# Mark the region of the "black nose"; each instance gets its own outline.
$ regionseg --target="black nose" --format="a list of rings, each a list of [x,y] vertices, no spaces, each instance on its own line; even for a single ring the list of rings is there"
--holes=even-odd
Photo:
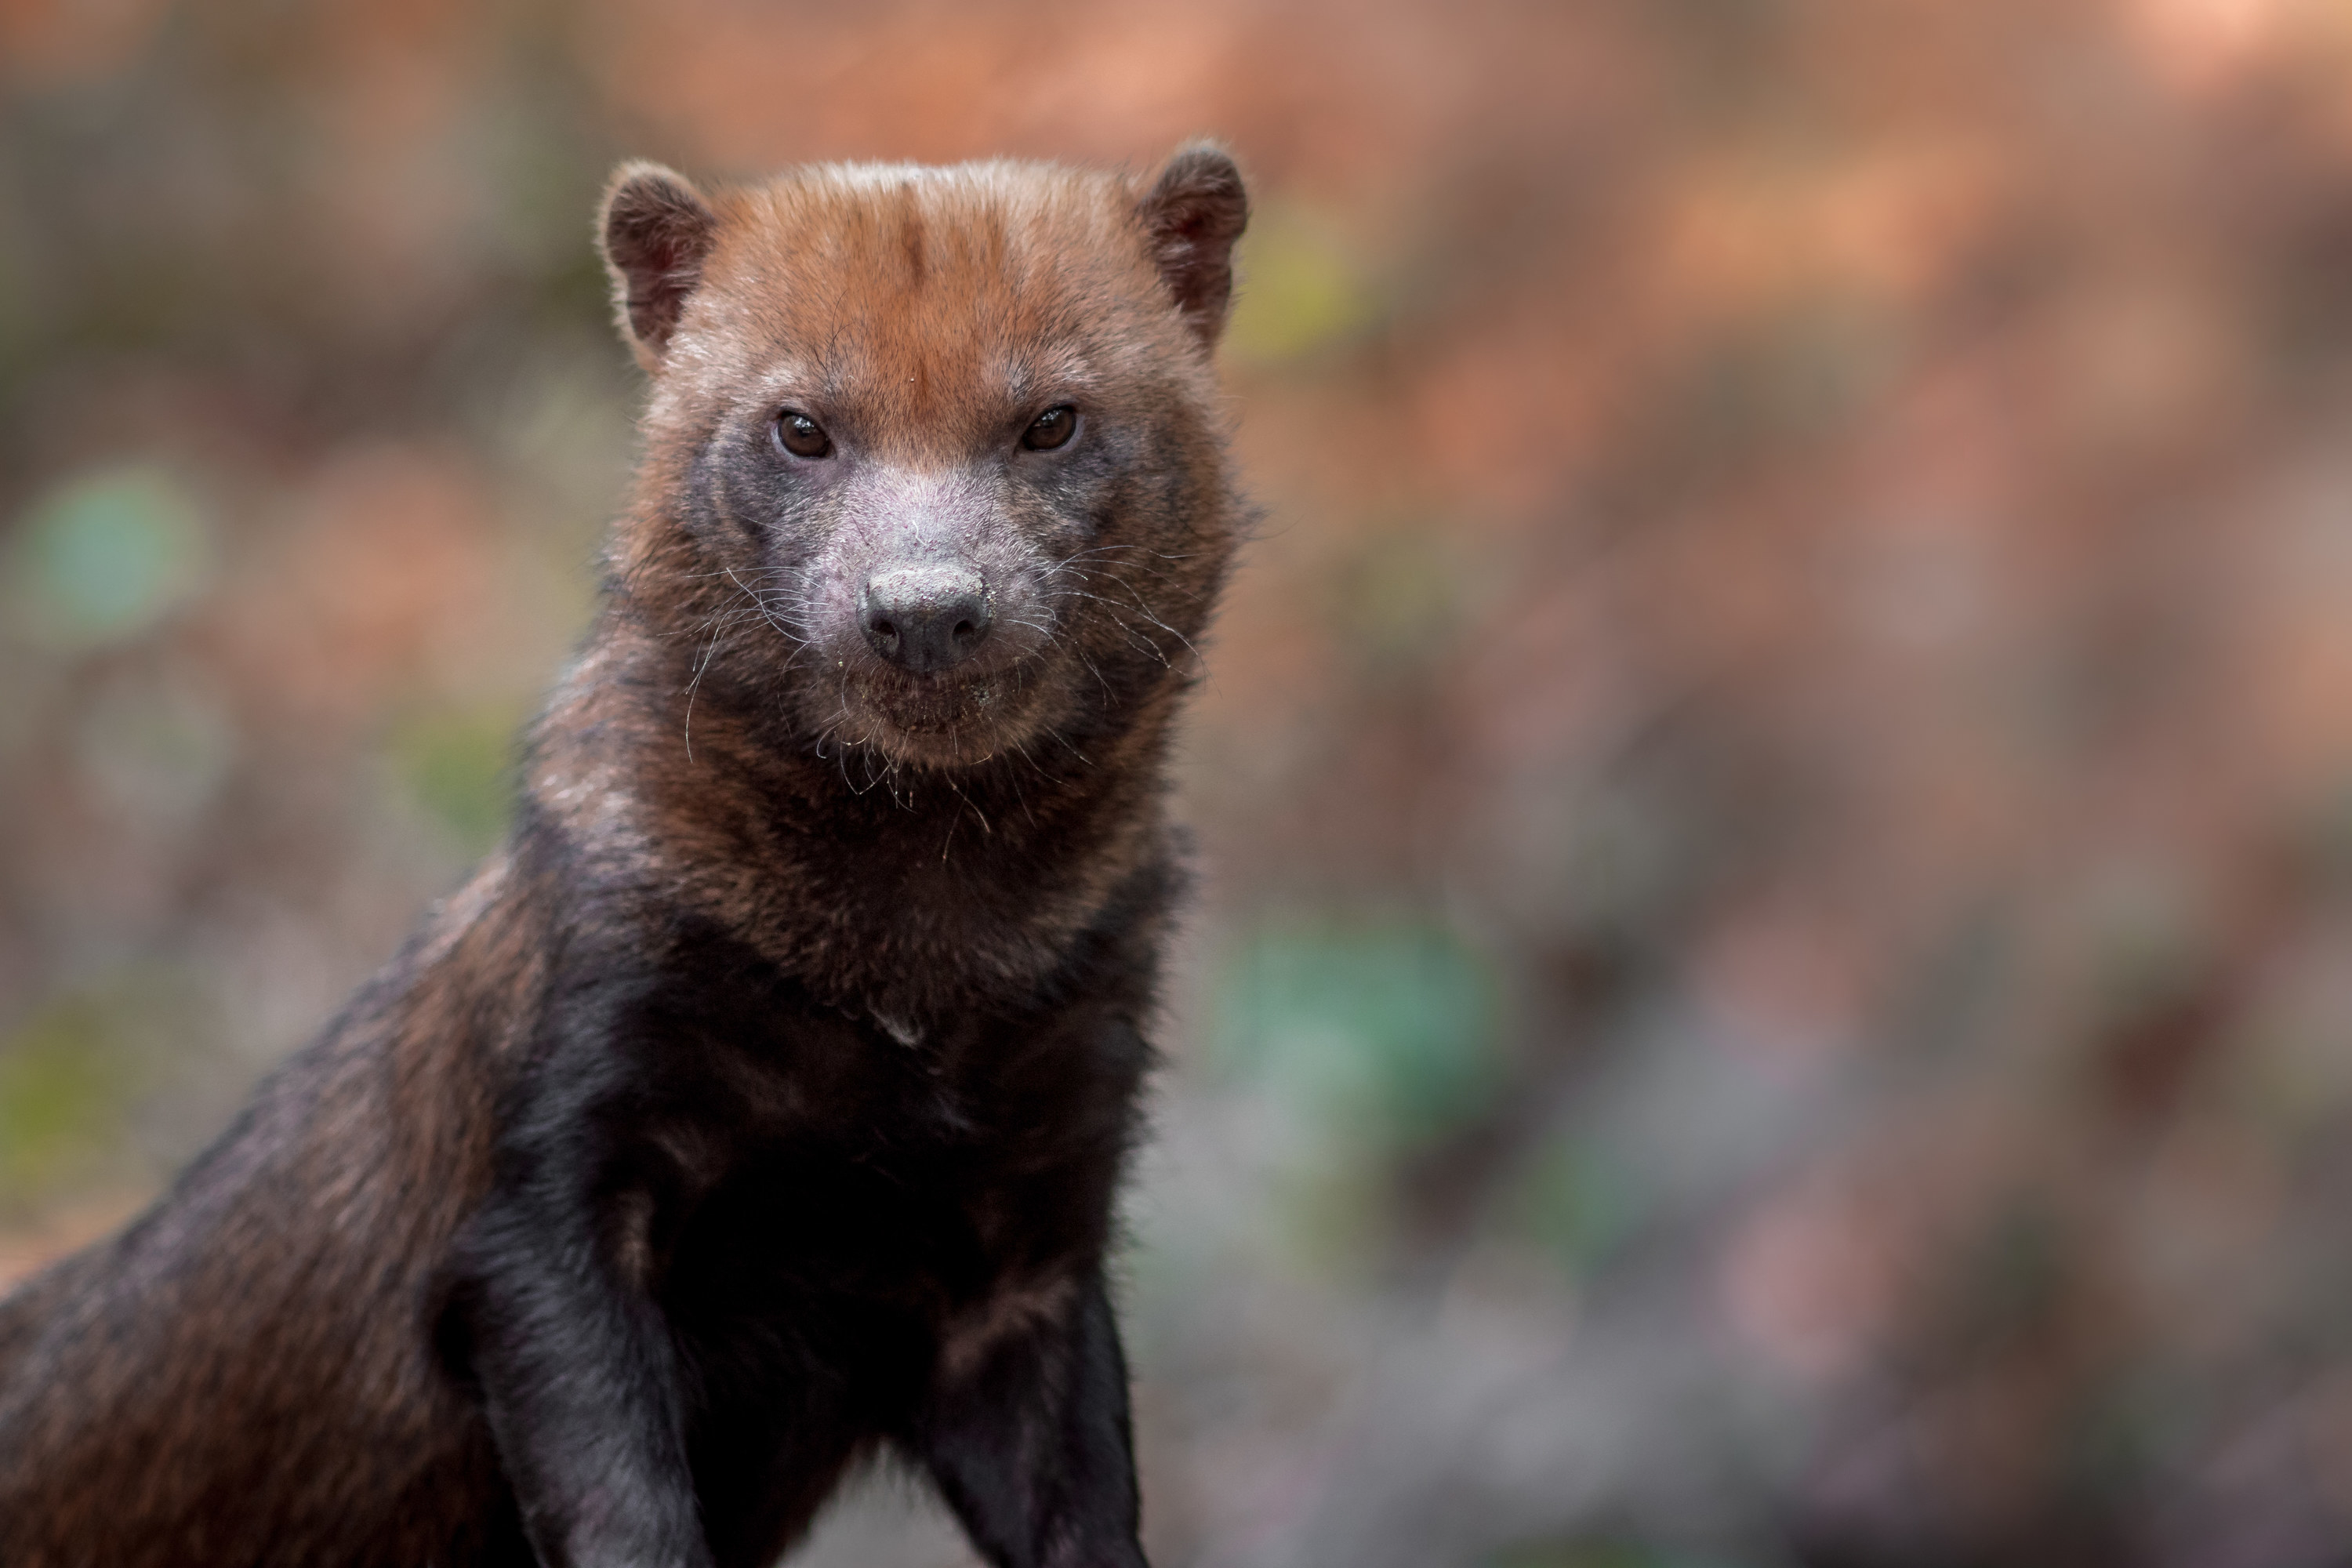
[[[987,638],[992,618],[980,576],[970,569],[952,565],[922,565],[890,569],[868,580],[863,596],[863,629],[869,645],[884,658],[919,674],[950,668],[970,657]]]

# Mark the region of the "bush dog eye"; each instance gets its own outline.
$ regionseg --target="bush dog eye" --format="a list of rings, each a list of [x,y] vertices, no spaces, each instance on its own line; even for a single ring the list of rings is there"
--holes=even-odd
[[[642,467],[611,540],[601,611],[524,742],[509,839],[143,1219],[0,1299],[0,1563],[11,1568],[226,1568],[234,1563],[765,1565],[797,1541],[847,1466],[884,1452],[925,1474],[997,1568],[1142,1568],[1125,1373],[1105,1261],[1145,1074],[1161,943],[1187,877],[1161,785],[1179,700],[1248,509],[1231,480],[1212,362],[1247,203],[1231,159],[1195,146],[1149,180],[1047,165],[809,167],[710,194],[654,164],[623,166],[607,192],[602,233],[621,333],[650,378]],[[1041,485],[1006,482],[1003,432],[1042,452],[1075,439],[1076,409],[1024,405],[1039,366],[1086,364],[1134,434]],[[811,461],[835,450],[814,417],[763,401],[791,377],[818,383],[859,450],[819,486],[778,483],[777,450]]]
[[[1047,409],[1037,416],[1024,430],[1021,444],[1024,448],[1034,451],[1048,451],[1066,446],[1073,437],[1078,424],[1076,409],[1066,404]]]
[[[833,445],[823,428],[806,415],[793,411],[786,411],[778,416],[774,426],[777,441],[788,452],[803,458],[821,458],[830,454]]]

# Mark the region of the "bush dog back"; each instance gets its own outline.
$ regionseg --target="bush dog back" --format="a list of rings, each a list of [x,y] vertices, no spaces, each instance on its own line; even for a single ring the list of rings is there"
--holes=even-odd
[[[1245,512],[1229,479],[1212,363],[1247,203],[1230,159],[1196,146],[1148,180],[1031,164],[814,167],[709,194],[651,164],[619,171],[603,216],[623,331],[650,377],[643,461],[592,634],[528,737],[517,821],[506,845],[143,1217],[0,1301],[0,1561],[16,1568],[275,1563],[762,1565],[798,1537],[848,1464],[887,1447],[928,1474],[992,1564],[1140,1564],[1124,1368],[1102,1270],[1118,1181],[1135,1131],[1158,947],[1182,877],[1161,806],[1169,729]]]

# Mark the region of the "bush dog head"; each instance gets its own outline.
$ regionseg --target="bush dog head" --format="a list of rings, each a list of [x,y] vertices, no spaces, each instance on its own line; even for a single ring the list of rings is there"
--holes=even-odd
[[[753,187],[704,193],[666,168],[636,163],[620,170],[605,200],[602,233],[623,330],[651,378],[646,481],[667,502],[667,526],[640,524],[620,542],[621,577],[679,591],[734,681],[750,689],[758,721],[879,770],[969,770],[1045,736],[1083,737],[1190,658],[1224,562],[1236,510],[1202,452],[1219,442],[1211,354],[1232,293],[1231,250],[1247,218],[1242,181],[1222,152],[1200,146],[1180,153],[1153,181],[1013,163],[805,168]],[[726,636],[739,623],[774,633],[751,640]]]

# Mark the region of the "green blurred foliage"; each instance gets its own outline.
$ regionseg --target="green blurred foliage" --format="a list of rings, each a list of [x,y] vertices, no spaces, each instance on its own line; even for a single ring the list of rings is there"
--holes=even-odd
[[[1222,1072],[1294,1105],[1372,1161],[1389,1158],[1443,1138],[1486,1108],[1501,1079],[1498,990],[1494,973],[1460,938],[1440,922],[1402,918],[1383,921],[1337,914],[1266,923],[1244,939],[1221,967],[1211,1051]]]
[[[33,640],[66,651],[135,638],[202,590],[212,563],[212,543],[202,512],[186,489],[165,469],[149,464],[106,468],[68,479],[35,504],[16,531],[7,561],[6,595],[12,624]]]
[[[407,716],[386,738],[385,753],[410,798],[448,834],[457,851],[469,860],[487,852],[499,842],[511,816],[517,783],[515,762],[518,731],[526,714],[510,703],[488,702],[469,706],[429,710]]]
[[[1547,1141],[1506,1204],[1507,1225],[1559,1261],[1572,1276],[1588,1276],[1604,1268],[1620,1247],[1638,1233],[1648,1206],[1633,1173],[1591,1138],[1561,1131]]]
[[[0,1213],[21,1213],[43,1201],[121,1174],[126,1121],[170,1081],[170,1055],[204,1028],[209,1006],[195,977],[171,965],[142,963],[103,973],[37,1006],[0,1037]]]
[[[109,1146],[127,1095],[121,1064],[101,1007],[87,998],[54,1004],[17,1028],[0,1047],[0,1190],[14,1197],[37,1192],[75,1173],[75,1166],[90,1162]]]
[[[1357,340],[1375,325],[1381,314],[1377,295],[1362,273],[1362,247],[1349,243],[1330,224],[1293,205],[1261,200],[1253,211],[1250,226],[1238,247],[1236,297],[1225,340],[1228,352],[1244,363],[1271,365],[1307,358]]]

